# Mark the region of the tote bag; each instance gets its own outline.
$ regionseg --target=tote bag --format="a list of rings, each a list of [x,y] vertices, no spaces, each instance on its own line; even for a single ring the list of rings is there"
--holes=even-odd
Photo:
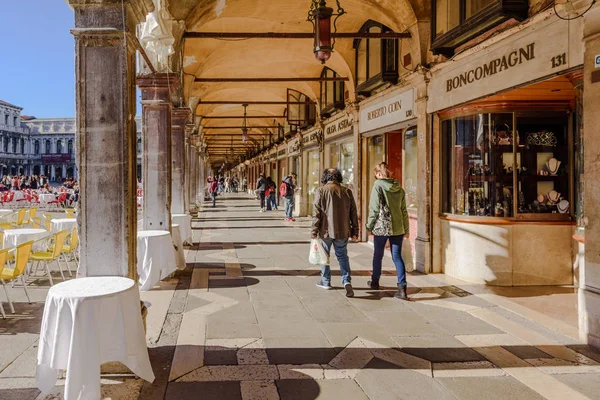
[[[376,222],[372,230],[373,235],[378,236],[392,236],[393,231],[392,228],[392,216],[389,208],[385,200],[385,197],[381,189],[379,192],[380,207],[379,214],[377,218]]]

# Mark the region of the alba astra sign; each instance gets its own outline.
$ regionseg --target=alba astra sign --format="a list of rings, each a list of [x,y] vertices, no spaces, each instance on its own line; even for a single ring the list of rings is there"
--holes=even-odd
[[[568,22],[560,19],[553,15],[542,21],[534,22],[506,38],[490,45],[479,51],[470,54],[457,61],[449,61],[434,73],[428,89],[427,112],[431,113],[481,98],[568,70],[583,63],[583,55],[581,22],[576,20]]]

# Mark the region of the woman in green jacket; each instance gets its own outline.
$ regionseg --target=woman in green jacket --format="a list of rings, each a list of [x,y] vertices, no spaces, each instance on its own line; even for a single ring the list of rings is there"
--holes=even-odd
[[[406,287],[407,286],[405,265],[401,253],[403,239],[409,239],[409,219],[406,205],[405,192],[398,181],[392,178],[386,164],[382,163],[375,167],[374,172],[377,179],[372,189],[369,206],[369,212],[366,227],[371,232],[379,218],[382,196],[391,213],[391,224],[390,235],[382,236],[374,236],[374,249],[372,279],[368,282],[372,289],[379,289],[379,281],[381,274],[383,257],[386,244],[389,239],[392,256],[396,269],[398,290],[394,297],[407,300]]]

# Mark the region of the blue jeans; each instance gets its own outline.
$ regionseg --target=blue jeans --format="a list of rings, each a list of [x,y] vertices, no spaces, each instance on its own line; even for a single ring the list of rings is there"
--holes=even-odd
[[[274,192],[272,192],[267,198],[266,196],[267,210],[277,210],[276,197]]]
[[[400,235],[396,236],[374,236],[374,249],[373,264],[372,279],[379,280],[381,275],[382,267],[382,261],[384,254],[386,242],[390,240],[392,258],[396,268],[398,284],[403,286],[407,286],[405,266],[401,253],[403,238],[404,235]]]
[[[216,192],[212,192],[211,194],[210,192],[210,196],[212,200],[212,204],[214,208],[216,205],[216,200],[217,194]]]
[[[293,214],[295,203],[294,197],[292,196],[286,196],[285,199],[285,217],[290,219],[293,218]]]
[[[335,254],[340,266],[342,286],[351,282],[351,272],[349,260],[347,253],[347,249],[348,239],[321,238],[321,241],[327,254],[330,255],[331,246],[333,245],[335,252]],[[331,274],[330,265],[323,265],[321,268],[321,274],[323,283],[330,284],[331,280]]]

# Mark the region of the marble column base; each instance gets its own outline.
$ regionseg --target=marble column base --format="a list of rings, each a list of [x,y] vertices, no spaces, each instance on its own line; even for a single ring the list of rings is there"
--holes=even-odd
[[[580,338],[591,346],[600,349],[600,291],[598,292],[593,291],[588,288],[580,288],[578,292],[579,302],[579,322]]]

